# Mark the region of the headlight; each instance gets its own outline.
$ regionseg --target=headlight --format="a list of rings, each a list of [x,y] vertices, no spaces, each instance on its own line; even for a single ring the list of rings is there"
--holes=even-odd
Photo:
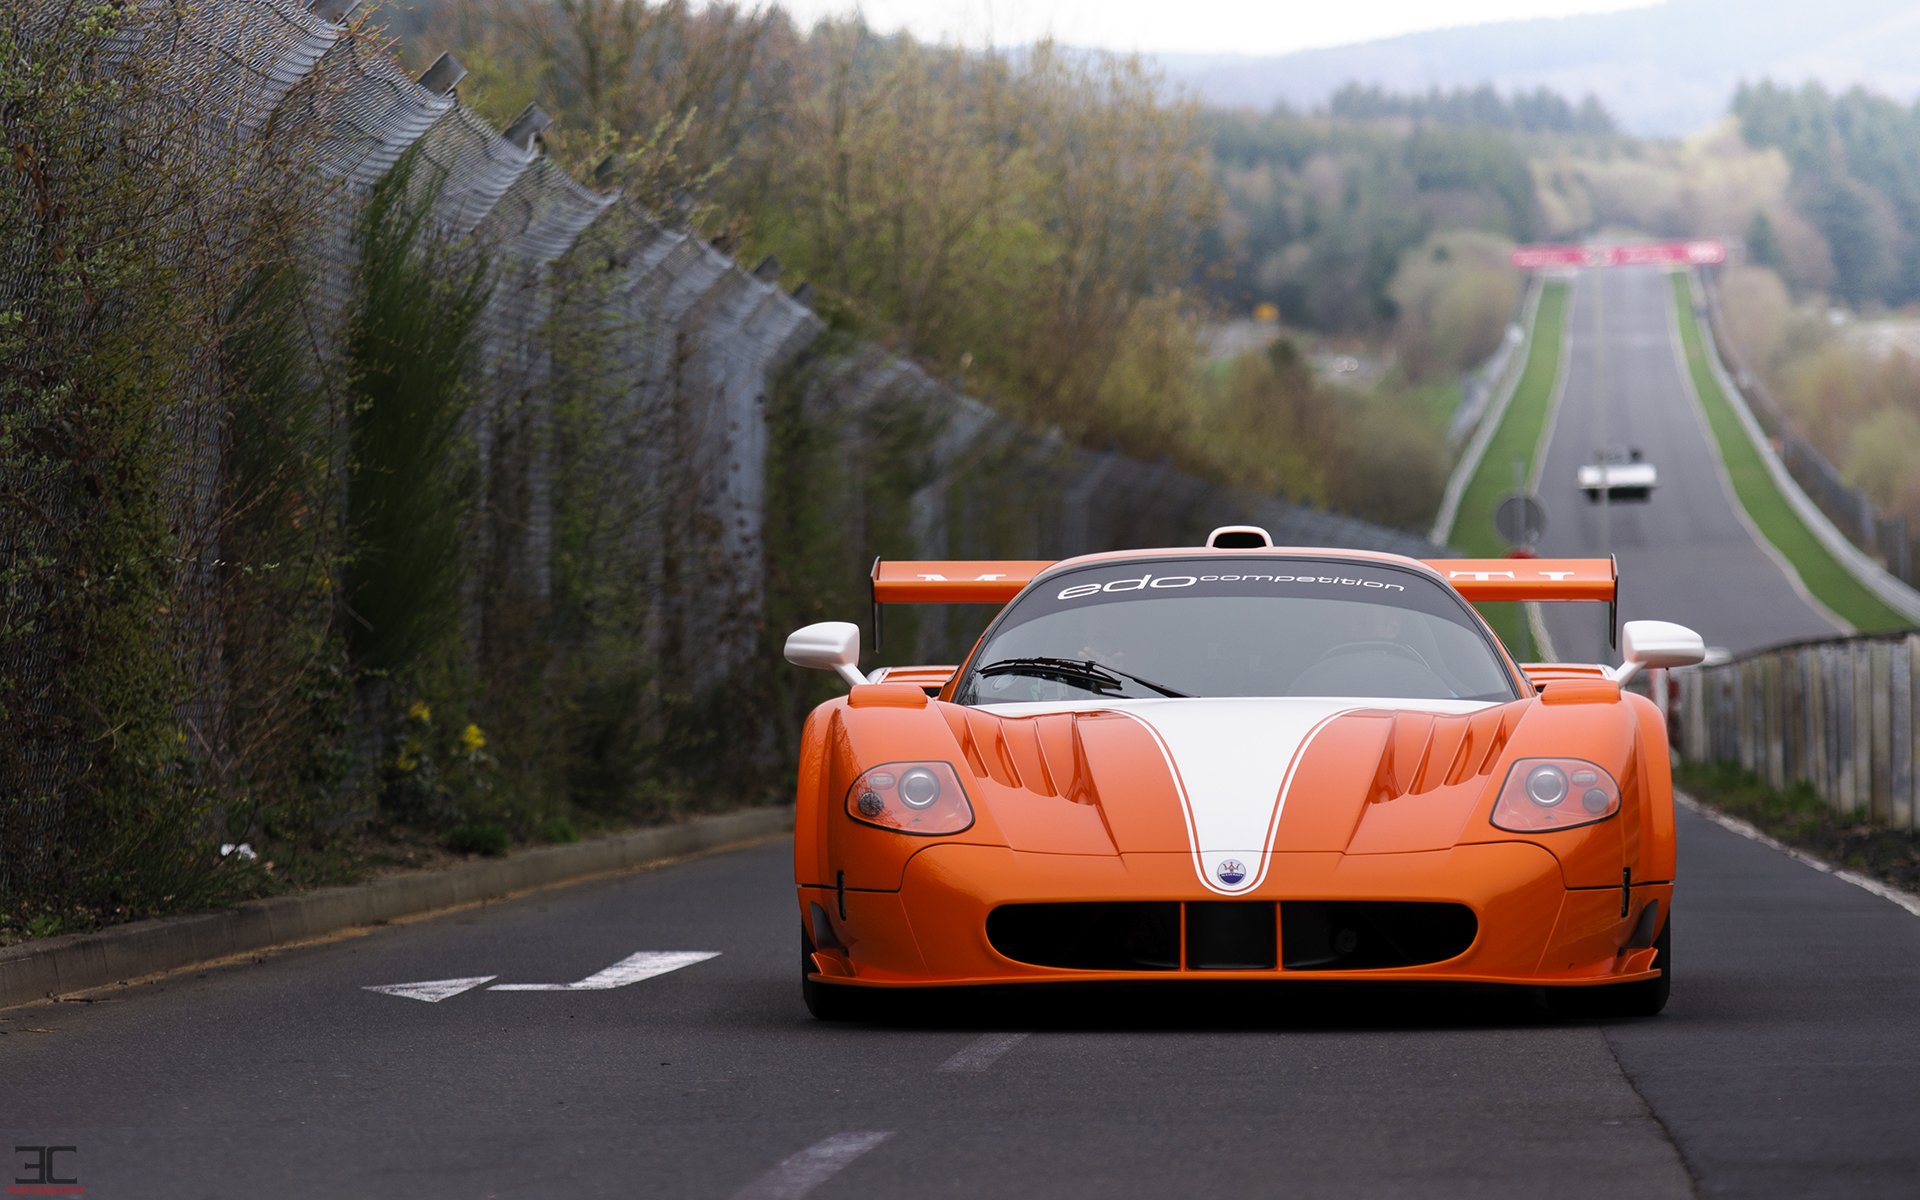
[[[1543,807],[1555,807],[1566,798],[1568,786],[1568,774],[1560,768],[1550,763],[1544,763],[1530,769],[1525,778],[1525,789],[1528,799]]]
[[[974,819],[968,799],[953,768],[945,762],[892,763],[866,770],[854,783],[847,794],[847,815],[862,823],[913,835],[939,835],[957,833],[970,827]]]
[[[1584,760],[1524,759],[1513,764],[1492,812],[1491,822],[1495,827],[1516,832],[1541,832],[1581,826],[1609,818],[1619,810],[1621,800],[1617,784],[1606,771]]]

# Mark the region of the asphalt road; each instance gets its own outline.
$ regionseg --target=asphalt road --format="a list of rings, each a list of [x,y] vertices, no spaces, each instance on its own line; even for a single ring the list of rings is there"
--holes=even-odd
[[[770,843],[103,994],[97,999],[0,1011],[0,1126],[9,1146],[73,1146],[53,1162],[95,1197],[403,1197],[1184,1196],[1439,1197],[1912,1196],[1919,1185],[1920,918],[1849,885],[1683,813],[1675,998],[1663,1017],[1640,1023],[1552,1023],[1519,995],[1264,987],[1127,995],[1080,990],[973,997],[913,1009],[886,1025],[824,1026],[809,1019],[799,997],[787,847]],[[433,1003],[365,990],[374,985],[483,976],[519,983],[576,981],[640,951],[717,951],[719,957],[606,990],[468,990]],[[35,1153],[15,1151],[9,1180],[31,1176]]]
[[[1807,599],[1796,582],[1745,523],[1718,466],[1718,456],[1685,376],[1668,275],[1655,267],[1580,271],[1569,311],[1563,389],[1536,487],[1548,519],[1540,551],[1548,556],[1617,553],[1621,581],[1620,620],[1663,619],[1693,627],[1712,645],[1739,652],[1762,646],[1840,632],[1833,619]],[[1636,445],[1659,471],[1659,484],[1649,501],[1591,505],[1577,486],[1577,468],[1603,446]],[[1544,615],[1558,658],[1570,661],[1618,661],[1606,642],[1607,620],[1601,605],[1549,605]]]

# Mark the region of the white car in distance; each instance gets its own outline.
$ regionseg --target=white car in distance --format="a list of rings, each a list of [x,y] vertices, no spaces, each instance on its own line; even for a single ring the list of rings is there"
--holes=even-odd
[[[1657,484],[1657,468],[1644,460],[1639,448],[1609,448],[1596,454],[1594,462],[1583,465],[1578,469],[1578,485],[1591,503],[1598,503],[1604,494],[1608,500],[1633,501],[1647,501]]]

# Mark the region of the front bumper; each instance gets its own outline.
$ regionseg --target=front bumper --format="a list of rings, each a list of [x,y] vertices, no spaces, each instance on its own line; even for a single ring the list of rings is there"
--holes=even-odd
[[[1662,920],[1671,906],[1671,884],[1599,889],[1567,889],[1552,853],[1529,842],[1502,842],[1404,854],[1278,853],[1261,888],[1235,903],[1350,901],[1452,902],[1469,907],[1477,920],[1477,932],[1467,950],[1440,962],[1359,970],[1213,969],[1109,970],[1037,966],[998,953],[986,931],[989,913],[1004,904],[1160,901],[1202,903],[1219,901],[1197,885],[1190,854],[1148,853],[1108,856],[1036,854],[989,846],[942,844],[923,849],[908,862],[899,891],[862,891],[800,886],[801,918],[814,933],[816,978],[836,983],[884,987],[1139,980],[1443,981],[1465,983],[1572,986],[1633,982],[1656,977],[1653,949],[1626,946],[1648,903],[1658,901]]]

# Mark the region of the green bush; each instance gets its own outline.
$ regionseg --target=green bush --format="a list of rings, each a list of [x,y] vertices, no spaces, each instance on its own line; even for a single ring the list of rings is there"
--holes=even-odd
[[[478,482],[477,462],[465,424],[479,367],[480,319],[492,285],[484,257],[447,241],[432,223],[432,202],[441,182],[424,176],[417,150],[408,152],[376,185],[355,229],[359,260],[358,307],[349,324],[345,366],[352,388],[347,519],[352,546],[345,577],[349,643],[358,669],[403,677],[446,661],[461,640],[466,559]]]
[[[29,0],[0,0],[0,242],[0,711],[9,732],[0,742],[0,927],[62,910],[84,923],[214,902],[234,894],[235,874],[216,869],[220,812],[235,793],[233,754],[219,700],[222,498],[202,487],[223,440],[221,342],[232,330],[233,299],[278,249],[267,223],[287,179],[273,162],[208,152],[189,95],[198,61],[186,10],[77,0],[56,7]]]
[[[444,843],[446,848],[457,853],[472,854],[494,857],[504,855],[512,845],[512,837],[507,830],[497,825],[472,823],[457,826],[447,834]]]

